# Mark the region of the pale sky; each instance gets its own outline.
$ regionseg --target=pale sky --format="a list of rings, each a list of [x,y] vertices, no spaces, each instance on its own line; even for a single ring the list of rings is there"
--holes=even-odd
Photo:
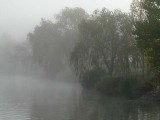
[[[91,13],[96,9],[100,9],[104,7],[108,8],[110,10],[117,9],[121,9],[122,11],[129,12],[130,6],[132,0],[0,0],[0,34],[6,33],[9,34],[14,38],[18,40],[22,40],[26,39],[26,36],[28,32],[32,32],[35,25],[39,24],[41,18],[52,19],[53,19],[53,15],[59,12],[62,8],[67,7],[80,7],[84,9],[88,12]]]

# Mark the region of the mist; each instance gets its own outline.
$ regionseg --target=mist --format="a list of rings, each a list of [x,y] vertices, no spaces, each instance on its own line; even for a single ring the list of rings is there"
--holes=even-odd
[[[61,0],[57,1],[51,0],[0,0],[0,91],[0,119],[5,120],[154,120],[160,120],[160,99],[159,80],[160,76],[159,49],[160,48],[159,41],[159,16],[152,11],[159,11],[160,6],[158,2],[151,3],[146,0],[96,0],[92,1],[78,0]]]
[[[87,12],[91,13],[96,9],[104,7],[106,7],[112,10],[117,8],[121,9],[120,8],[124,10],[122,11],[129,11],[130,7],[131,0],[124,0],[124,3],[117,1],[112,1],[108,0],[107,3],[105,0],[101,0],[101,3],[99,0],[93,1],[77,0],[70,1],[72,0],[59,0],[61,1],[47,0],[48,1],[40,0],[41,1],[35,0],[34,1],[30,0],[25,1],[23,0],[9,0],[11,1],[5,0],[1,0],[0,3],[0,20],[1,18],[0,27],[0,34],[1,34],[5,33],[10,35],[16,40],[20,41],[24,41],[28,38],[26,37],[28,33],[28,32],[32,31],[36,25],[40,22],[41,18],[50,19],[54,19],[54,14],[56,14],[62,9],[66,7],[72,7],[70,8],[79,7],[84,8]],[[116,4],[119,3],[121,4]]]
[[[32,53],[31,46],[28,41],[19,42],[14,40],[10,35],[2,34],[0,41],[0,48],[1,52],[0,54],[1,58],[0,63],[0,95],[1,93],[0,100],[0,107],[1,105],[0,112],[0,119],[9,119],[7,120],[15,119],[13,120],[22,119],[33,119],[31,120],[40,119],[61,119],[72,118],[73,113],[76,108],[80,93],[82,88],[78,83],[73,76],[71,70],[68,68],[62,70],[55,76],[48,76],[45,71],[34,58]],[[64,113],[63,115],[60,113]]]

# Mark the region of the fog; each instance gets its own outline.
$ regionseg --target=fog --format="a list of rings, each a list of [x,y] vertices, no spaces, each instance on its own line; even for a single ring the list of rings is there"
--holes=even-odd
[[[160,120],[160,104],[157,102],[143,100],[148,98],[153,92],[155,86],[148,79],[152,80],[155,76],[152,71],[149,71],[144,55],[139,49],[133,32],[133,26],[136,18],[133,12],[130,15],[130,7],[132,0],[58,0],[0,0],[0,120]]]
[[[10,34],[15,40],[22,41],[26,40],[26,36],[28,33],[28,32],[32,31],[35,26],[36,25],[40,22],[41,18],[49,19],[53,19],[53,15],[58,13],[62,8],[69,7],[79,7],[84,8],[87,12],[91,13],[93,10],[103,8],[101,7],[105,7],[112,10],[118,8],[123,10],[124,11],[129,11],[130,7],[130,2],[131,4],[132,0],[123,0],[123,2],[120,1],[122,0],[93,0],[95,1],[87,0],[88,1],[82,0],[58,0],[60,1],[52,0],[4,0],[0,0],[0,20],[1,18],[0,27],[0,34],[7,33],[5,34]]]
[[[81,90],[81,87],[76,80],[73,80],[72,73],[69,69],[67,70],[63,70],[56,75],[57,76],[52,78],[47,76],[43,69],[33,58],[33,54],[30,46],[28,42],[20,42],[14,41],[8,34],[2,34],[0,41],[0,51],[1,49],[0,56],[1,56],[0,63],[0,119],[13,120],[20,120],[18,119],[27,120],[27,119],[34,120],[44,120],[48,119],[49,120],[53,119],[57,120],[70,119],[74,116],[74,111],[75,111]]]

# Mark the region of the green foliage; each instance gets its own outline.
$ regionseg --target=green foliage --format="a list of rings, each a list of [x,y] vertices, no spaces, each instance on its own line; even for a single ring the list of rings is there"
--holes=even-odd
[[[158,81],[160,77],[160,20],[159,22],[160,16],[160,4],[159,0],[142,0],[140,2],[141,4],[140,9],[141,9],[145,12],[142,13],[146,16],[144,18],[137,21],[136,21],[134,34],[138,37],[137,38],[138,45],[142,52],[146,53],[145,54],[146,59],[148,60],[152,69],[156,74],[157,76]]]
[[[96,10],[90,18],[81,22],[79,26],[79,39],[71,53],[70,61],[75,71],[80,78],[81,78],[85,72],[91,71],[96,68],[104,69],[109,76],[125,74],[124,75],[132,73],[133,69],[137,69],[138,73],[140,70],[138,69],[144,69],[144,67],[142,63],[144,62],[142,54],[141,54],[137,48],[136,43],[132,34],[133,22],[133,18],[128,14],[124,13],[119,10],[115,10],[114,12],[108,10],[104,8],[100,11]]]
[[[81,84],[83,87],[89,89],[87,88],[91,89],[90,88],[92,89],[96,87],[94,86],[98,83],[97,82],[101,80],[105,74],[105,71],[97,68],[86,72],[85,71],[85,75],[84,73],[83,75],[80,79]]]
[[[138,90],[142,85],[141,81],[138,81],[139,75],[144,77],[144,58],[138,49],[136,42],[132,34],[133,24],[133,17],[128,14],[122,12],[118,10],[112,11],[114,12],[108,10],[104,8],[100,11],[96,10],[90,18],[81,22],[79,26],[79,39],[71,53],[70,61],[76,73],[80,80],[82,85],[86,88],[92,88],[104,93],[108,95],[112,95],[130,97],[134,97],[135,95],[139,96]]]
[[[153,90],[153,85],[149,82],[143,82],[143,80],[138,79],[138,77],[134,75],[127,75],[129,76],[115,77],[106,77],[102,79],[96,83],[96,89],[101,92],[108,95],[113,96],[123,96],[129,98],[135,98],[140,97],[150,91]]]
[[[160,29],[159,20],[154,16],[149,16],[149,11],[148,13],[144,10],[141,9],[141,12],[132,16],[119,10],[111,11],[104,8],[101,11],[97,10],[90,16],[81,8],[64,8],[59,14],[55,15],[55,22],[44,20],[42,19],[40,25],[36,26],[33,32],[28,34],[28,38],[30,42],[35,60],[37,60],[41,66],[45,69],[48,74],[53,75],[64,69],[69,59],[71,64],[83,87],[97,89],[97,90],[109,95],[117,95],[129,97],[132,97],[138,93],[137,90],[144,84],[137,78],[140,73],[144,78],[145,70],[145,58],[149,61],[153,69],[159,74],[160,68],[160,52],[158,52],[160,47],[159,34]],[[135,27],[135,33],[137,37],[138,42],[135,41],[135,37],[132,33],[134,22],[134,20],[137,20]],[[133,4],[133,10],[137,5],[141,7],[143,4]],[[140,52],[136,45],[143,51]],[[146,87],[147,89],[150,87],[144,85]]]
[[[91,70],[96,67],[98,67],[105,70],[107,74],[111,76],[116,74],[121,71],[122,72],[126,74],[130,72],[130,67],[131,63],[130,58],[134,58],[132,54],[135,48],[134,46],[134,42],[131,32],[132,34],[132,28],[133,22],[131,16],[118,10],[116,10],[113,12],[108,10],[104,8],[102,11],[97,10],[94,13],[91,18],[81,22],[79,26],[79,39],[71,54],[71,63],[75,69],[79,76],[87,71]]]
[[[129,79],[122,77],[107,77],[99,81],[96,85],[96,89],[101,92],[108,95],[117,96],[117,95],[120,96],[128,96],[132,94],[131,92],[133,91],[132,88],[136,83],[133,84],[133,82],[137,81],[135,80]]]

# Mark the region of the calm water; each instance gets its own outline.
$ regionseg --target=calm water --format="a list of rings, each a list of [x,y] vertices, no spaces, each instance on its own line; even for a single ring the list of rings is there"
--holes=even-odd
[[[79,85],[75,83],[55,82],[48,80],[42,79],[28,78],[15,76],[9,77],[4,76],[0,78],[0,120],[160,120],[160,104],[156,103],[135,101],[128,101],[116,98],[103,98],[95,94],[86,91],[84,92]]]

